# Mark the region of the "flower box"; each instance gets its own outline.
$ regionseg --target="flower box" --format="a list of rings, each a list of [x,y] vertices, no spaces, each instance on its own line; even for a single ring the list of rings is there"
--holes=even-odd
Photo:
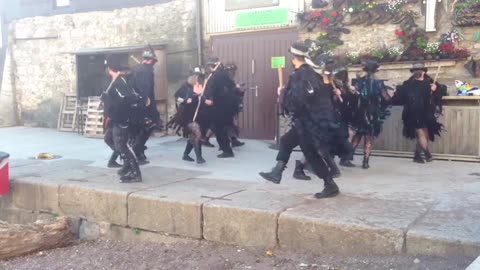
[[[480,12],[472,12],[466,13],[463,11],[458,9],[454,11],[454,25],[459,26],[471,26],[480,25]]]

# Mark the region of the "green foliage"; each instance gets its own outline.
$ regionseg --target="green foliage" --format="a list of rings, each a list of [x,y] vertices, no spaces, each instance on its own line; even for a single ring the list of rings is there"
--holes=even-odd
[[[472,41],[473,40],[475,42],[476,42],[480,41],[480,30],[478,31],[476,31],[473,35]]]

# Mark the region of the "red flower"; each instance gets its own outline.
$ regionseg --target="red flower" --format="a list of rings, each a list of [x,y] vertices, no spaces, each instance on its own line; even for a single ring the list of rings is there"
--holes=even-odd
[[[321,16],[321,12],[317,10],[313,11],[312,11],[311,15],[313,16],[311,17],[317,18]]]
[[[453,53],[455,50],[455,45],[452,43],[444,43],[440,45],[440,48],[439,48],[442,53]]]
[[[339,14],[335,11],[330,15],[334,18],[336,18],[338,15]]]
[[[330,21],[326,16],[324,19],[323,17],[322,23],[325,24],[329,24],[330,22]]]
[[[401,30],[397,29],[396,31],[395,29],[395,35],[400,37],[405,35],[405,33]]]

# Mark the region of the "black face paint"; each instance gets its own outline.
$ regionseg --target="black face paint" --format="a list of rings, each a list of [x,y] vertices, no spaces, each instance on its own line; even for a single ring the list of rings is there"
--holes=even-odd
[[[414,78],[418,79],[422,77],[423,73],[423,71],[419,70],[416,71],[415,70],[413,74]]]

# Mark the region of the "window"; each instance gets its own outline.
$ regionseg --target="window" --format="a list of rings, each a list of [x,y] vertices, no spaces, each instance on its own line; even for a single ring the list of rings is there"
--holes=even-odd
[[[67,7],[70,6],[70,0],[55,0],[55,7],[59,8],[63,7]]]

